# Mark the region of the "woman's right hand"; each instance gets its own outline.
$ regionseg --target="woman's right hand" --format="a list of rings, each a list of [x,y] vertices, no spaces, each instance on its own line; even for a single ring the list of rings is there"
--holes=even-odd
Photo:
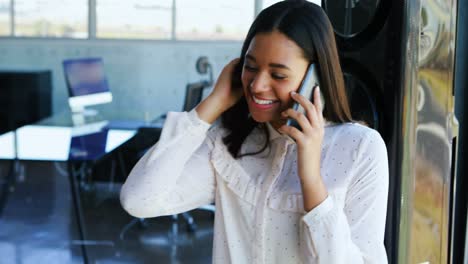
[[[201,102],[196,108],[197,113],[201,119],[209,123],[213,123],[222,113],[230,108],[242,97],[243,93],[242,87],[233,87],[233,83],[241,86],[240,81],[240,76],[234,78],[239,78],[239,80],[233,80],[234,73],[236,67],[240,60],[241,59],[237,58],[228,63],[223,69],[218,78],[215,85],[213,90],[208,97]]]
[[[215,85],[213,90],[210,95],[224,103],[222,109],[226,110],[233,106],[241,97],[243,95],[243,91],[242,87],[233,87],[233,78],[235,69],[241,59],[237,58],[228,63],[223,69],[218,78]],[[240,86],[240,75],[234,78],[239,78],[239,80],[235,80],[234,83],[239,82]]]

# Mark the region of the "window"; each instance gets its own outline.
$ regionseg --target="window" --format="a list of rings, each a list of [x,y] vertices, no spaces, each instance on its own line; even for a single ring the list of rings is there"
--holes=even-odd
[[[243,40],[255,16],[256,3],[264,3],[264,8],[280,0],[200,0],[93,0],[0,0],[0,36],[24,37],[75,38],[140,39],[203,40]],[[14,15],[10,14],[13,9]]]
[[[96,0],[96,18],[97,22],[96,31],[97,38],[152,39],[170,39],[172,30],[172,0],[160,0],[156,1],[146,0],[127,0],[123,1],[107,0]]]
[[[283,1],[281,0],[263,0],[263,9],[268,7],[278,2]],[[321,6],[321,4],[322,0],[310,0],[308,1],[316,4],[320,6]]]
[[[254,15],[254,0],[205,0],[201,1],[197,0],[176,0],[176,39],[182,39],[199,40],[203,39],[208,40],[240,40],[244,39],[250,26],[253,21]]]
[[[278,2],[283,1],[281,0],[263,0],[263,8],[261,9],[264,9]]]
[[[14,0],[15,20],[15,36],[42,37],[59,37],[84,38],[88,38],[88,0]]]
[[[10,29],[10,0],[0,0],[0,36],[7,36],[11,34]]]

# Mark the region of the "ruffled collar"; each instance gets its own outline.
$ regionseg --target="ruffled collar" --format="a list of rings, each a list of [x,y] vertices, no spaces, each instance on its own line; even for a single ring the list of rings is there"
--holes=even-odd
[[[268,122],[265,123],[269,132],[270,136],[270,141],[271,141],[280,137],[288,137],[284,135],[279,132]]]

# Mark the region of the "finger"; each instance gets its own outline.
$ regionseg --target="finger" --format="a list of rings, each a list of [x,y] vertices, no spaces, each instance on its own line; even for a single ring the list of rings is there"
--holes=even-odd
[[[321,99],[319,87],[317,85],[315,90],[314,88],[314,91],[313,98],[314,102],[313,111],[307,112],[307,116],[311,121],[312,125],[322,125],[324,122],[322,110],[322,106],[323,104]]]
[[[307,117],[311,125],[311,127],[316,127],[320,126],[321,122],[319,119],[319,116],[315,107],[314,107],[309,111],[307,113]]]
[[[313,105],[309,98],[304,97],[304,96],[293,91],[292,93],[291,91],[291,97],[296,101],[307,111],[313,107]]]
[[[306,116],[308,119],[311,126],[314,126],[314,124],[319,124],[318,122],[320,121],[318,116],[316,112],[317,112],[315,105],[307,98],[301,95],[294,92],[292,92],[291,95],[295,101],[296,100],[299,104],[300,103],[302,107],[306,110]],[[315,93],[312,95],[315,96]]]
[[[306,133],[310,131],[312,127],[310,122],[309,120],[304,113],[302,113],[291,108],[289,108],[281,113],[284,118],[290,118],[295,119],[301,128],[304,133]]]
[[[316,108],[318,113],[321,113],[323,108],[323,103],[322,101],[320,88],[321,87],[317,86],[316,87],[314,90],[314,104]]]
[[[296,142],[300,140],[304,137],[304,135],[301,131],[296,128],[291,126],[284,125],[279,128],[279,130],[280,132],[287,135],[296,141]]]

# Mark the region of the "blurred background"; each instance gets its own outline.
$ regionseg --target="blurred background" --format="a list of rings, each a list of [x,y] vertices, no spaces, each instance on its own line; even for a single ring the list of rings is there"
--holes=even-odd
[[[158,140],[167,111],[190,111],[211,91],[213,83],[225,64],[239,56],[242,42],[255,16],[265,8],[279,1],[269,0],[141,0],[137,1],[83,0],[0,0],[0,247],[1,263],[211,263],[214,212],[216,205],[210,205],[179,215],[142,219],[131,217],[120,207],[119,189],[136,161]],[[314,0],[327,13],[334,28],[353,117],[380,132],[387,145],[390,169],[390,184],[385,242],[390,263],[466,263],[467,183],[465,177],[465,109],[467,65],[467,3],[459,0]]]

